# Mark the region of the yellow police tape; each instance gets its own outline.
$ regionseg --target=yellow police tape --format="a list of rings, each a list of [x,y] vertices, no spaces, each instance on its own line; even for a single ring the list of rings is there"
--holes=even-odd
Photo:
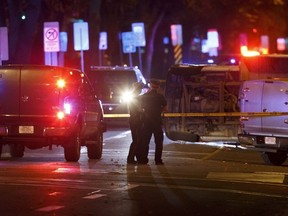
[[[166,117],[241,117],[239,116],[248,117],[252,117],[271,116],[277,116],[288,115],[288,112],[220,112],[216,113],[164,113],[163,116]],[[104,114],[104,118],[127,118],[131,116],[128,114]]]

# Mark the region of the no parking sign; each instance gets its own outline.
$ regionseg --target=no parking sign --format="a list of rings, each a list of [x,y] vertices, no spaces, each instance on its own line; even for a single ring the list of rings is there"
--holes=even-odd
[[[59,28],[59,22],[44,22],[44,30],[43,34],[44,40],[44,51],[47,52],[58,52],[60,51]]]

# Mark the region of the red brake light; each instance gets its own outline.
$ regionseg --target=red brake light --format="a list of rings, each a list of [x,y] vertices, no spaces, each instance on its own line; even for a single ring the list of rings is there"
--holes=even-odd
[[[63,109],[58,111],[56,115],[59,120],[60,120],[64,119],[66,115],[70,115],[72,111],[72,107],[70,103],[64,103]]]
[[[66,83],[64,79],[61,79],[57,80],[57,87],[60,88],[64,88],[66,84]]]
[[[58,111],[60,112],[57,112],[57,118],[60,120],[64,119],[65,115],[66,114],[62,111]]]

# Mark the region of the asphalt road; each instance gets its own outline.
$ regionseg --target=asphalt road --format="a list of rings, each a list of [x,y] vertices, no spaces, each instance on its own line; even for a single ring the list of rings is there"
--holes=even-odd
[[[174,142],[166,138],[164,144],[163,159],[166,165],[158,166],[153,163],[154,149],[153,139],[150,145],[149,165],[126,165],[126,158],[131,138],[128,128],[110,128],[105,134],[103,156],[102,160],[88,160],[86,148],[82,148],[80,161],[76,163],[65,162],[62,148],[34,150],[26,150],[23,159],[12,159],[5,146],[0,163],[0,215],[11,216],[19,215],[23,216],[40,215],[90,216],[94,215],[101,216],[141,216],[147,215],[168,216],[172,215],[187,216],[197,215],[212,216],[232,216],[248,215],[277,216],[288,215],[288,189],[287,185],[288,163],[278,167],[265,165],[261,158],[259,153],[224,145],[220,143],[210,143],[206,145],[199,143],[184,143]]]

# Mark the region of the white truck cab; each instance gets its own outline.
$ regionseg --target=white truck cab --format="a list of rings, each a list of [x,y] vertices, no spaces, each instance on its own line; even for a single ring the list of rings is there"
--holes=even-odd
[[[267,164],[280,165],[286,162],[288,150],[288,115],[271,115],[240,117],[240,124],[241,132],[238,136],[239,142],[243,146],[257,150],[262,152],[263,159]],[[251,80],[243,82],[239,93],[239,106],[241,112],[258,113],[273,112],[277,113],[288,112],[288,80],[272,79],[265,80]]]

